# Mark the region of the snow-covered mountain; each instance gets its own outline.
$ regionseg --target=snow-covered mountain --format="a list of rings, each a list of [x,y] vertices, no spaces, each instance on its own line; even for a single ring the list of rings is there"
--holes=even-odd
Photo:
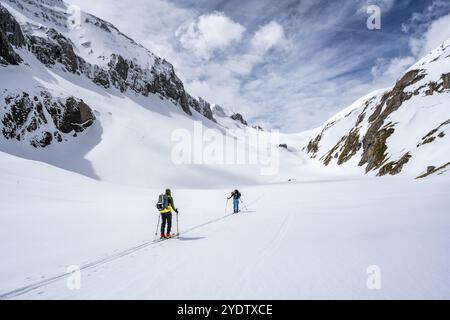
[[[209,103],[202,99],[193,98],[185,89],[170,63],[157,56],[122,33],[111,24],[87,13],[81,12],[71,12],[72,8],[60,0],[5,0],[0,2],[0,39],[1,43],[0,62],[3,66],[18,65],[23,66],[17,69],[32,76],[40,72],[46,72],[46,68],[61,75],[66,79],[72,77],[70,81],[90,81],[102,89],[112,88],[124,93],[145,96],[155,95],[176,105],[189,115],[195,110],[210,120],[215,121]],[[44,84],[30,77],[28,81],[6,85],[2,84],[1,96],[3,104],[2,120],[4,137],[8,139],[26,140],[36,147],[44,147],[55,141],[61,142],[91,126],[96,119],[92,111],[96,106],[84,103],[82,98],[59,92],[54,88],[53,92]]]
[[[217,181],[236,178],[235,170],[229,167],[195,166],[176,166],[171,159],[173,132],[181,128],[194,135],[194,122],[201,122],[205,128],[212,128],[226,136],[227,129],[253,130],[240,114],[215,115],[210,103],[201,98],[194,98],[185,89],[170,63],[154,54],[122,33],[110,23],[84,12],[79,12],[61,0],[0,0],[0,151],[23,158],[40,161],[96,179],[141,186],[160,185],[162,181],[176,185],[201,181],[206,185],[216,173],[222,178]],[[257,170],[245,169],[240,176],[240,181],[254,182]],[[221,175],[220,171],[228,171],[230,175]],[[179,177],[181,172],[184,176],[183,182]]]
[[[374,92],[360,99],[333,117],[317,130],[304,150],[313,158],[320,160],[326,166],[351,168],[362,167],[366,173],[373,172],[380,176],[403,174],[415,177],[424,177],[434,174],[441,174],[449,169],[450,159],[450,38],[428,55],[411,67],[406,73],[393,87]]]
[[[245,119],[242,114],[229,111],[218,105],[212,105],[212,112],[214,117],[217,121],[219,123],[223,126],[228,129],[242,129],[250,126],[248,122]],[[251,128],[263,131],[264,130],[260,125],[255,125]]]

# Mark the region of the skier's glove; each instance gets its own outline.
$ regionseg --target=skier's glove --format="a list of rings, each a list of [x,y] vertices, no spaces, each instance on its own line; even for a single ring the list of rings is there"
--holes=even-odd
[[[178,214],[178,212],[179,214],[178,209],[173,210]]]

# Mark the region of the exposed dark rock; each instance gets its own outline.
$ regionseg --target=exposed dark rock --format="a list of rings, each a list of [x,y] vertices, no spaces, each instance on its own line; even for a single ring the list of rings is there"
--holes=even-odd
[[[34,147],[37,148],[39,147],[44,148],[49,145],[50,145],[53,139],[53,138],[52,134],[48,132],[44,132],[42,137],[40,138],[36,138],[29,143]]]
[[[431,173],[435,171],[436,167],[434,166],[428,166],[427,169],[427,173]]]
[[[53,133],[54,138],[59,142],[62,142],[63,141],[63,137],[62,137],[61,133],[60,133],[56,131],[56,132]]]
[[[411,158],[411,156],[409,152],[404,155],[397,161],[393,161],[386,164],[381,167],[378,174],[379,176],[383,176],[388,174],[392,175],[396,175],[400,173],[406,163],[408,163]]]
[[[122,56],[113,54],[109,63],[111,80],[112,84],[123,92],[126,91],[129,85],[127,82],[128,76],[128,71],[130,67],[128,63]]]
[[[430,96],[434,94],[435,91],[436,93],[439,89],[439,85],[435,82],[430,82],[428,85],[429,89],[425,91],[426,96]]]
[[[78,56],[74,52],[73,46],[70,40],[69,40],[59,33],[54,29],[49,29],[46,33],[49,38],[54,41],[50,41],[46,38],[35,36],[29,36],[30,50],[41,62],[47,66],[52,66],[60,62],[69,72],[74,73],[78,72]]]
[[[210,103],[201,98],[196,99],[191,97],[189,97],[189,106],[207,118],[215,122],[217,121],[214,118]]]
[[[364,121],[366,114],[365,112],[362,112],[358,117],[357,121],[355,125],[355,127],[357,127]]]
[[[435,134],[443,127],[449,125],[450,125],[450,119],[449,119],[436,128],[432,130],[426,135],[422,138],[422,142],[417,145],[417,147],[419,147],[426,144],[432,143],[436,138]],[[440,132],[437,136],[437,137],[442,138],[446,135],[445,134],[444,132]]]
[[[358,127],[364,120],[366,116],[366,112],[369,106],[376,98],[377,97],[372,97],[372,98],[366,101],[365,104],[363,111],[360,114],[357,119],[357,121],[355,125],[355,127]]]
[[[25,38],[22,32],[21,28],[19,24],[16,20],[0,3],[0,29],[4,34],[10,44],[16,47],[23,47],[25,44]]]
[[[372,170],[380,167],[385,161],[387,148],[386,141],[394,132],[395,130],[393,127],[389,126],[378,131],[372,130],[367,132],[363,142],[364,151],[361,160],[359,164],[361,166],[367,163],[366,172],[368,172]]]
[[[76,73],[83,73],[95,83],[105,88],[109,88],[111,84],[115,87],[124,92],[130,89],[147,97],[151,93],[158,94],[163,97],[171,100],[175,103],[178,103],[187,114],[191,115],[190,104],[194,99],[185,91],[183,84],[174,72],[173,67],[164,60],[157,58],[151,70],[145,69],[133,62],[125,59],[122,56],[113,54],[108,65],[109,69],[106,70],[96,65],[92,65],[80,57],[75,54],[71,41],[55,30],[42,27],[41,31],[45,33],[47,38],[30,35],[27,36],[30,51],[46,66],[53,66],[57,63],[61,63],[69,72]],[[206,117],[213,120],[212,112],[204,104],[199,108]],[[107,23],[98,20],[96,23],[102,28],[110,29]],[[17,60],[8,55],[8,59],[2,60],[14,62]]]
[[[412,70],[407,73],[399,80],[391,91],[385,93],[375,111],[369,119],[370,125],[362,141],[363,153],[359,165],[362,166],[366,164],[366,173],[381,166],[385,160],[387,147],[386,142],[387,138],[393,134],[395,130],[391,124],[383,127],[385,120],[389,115],[397,110],[403,103],[411,98],[413,94],[405,91],[407,87],[419,81],[425,77],[421,70]]]
[[[21,64],[22,60],[18,54],[16,53],[11,45],[8,41],[6,36],[5,35],[1,29],[0,32],[0,64],[9,65],[7,64],[16,65]]]
[[[63,101],[53,98],[48,92],[42,91],[39,96],[31,96],[27,93],[16,94],[7,96],[4,100],[6,106],[1,106],[7,110],[1,121],[3,125],[2,134],[7,139],[15,139],[20,141],[28,139],[33,147],[45,147],[51,143],[55,139],[59,142],[63,142],[63,134],[74,132],[78,133],[83,131],[94,123],[95,117],[90,108],[81,100],[70,97]],[[52,122],[59,131],[52,133],[47,131],[49,121]],[[44,108],[50,116],[45,115]]]
[[[230,118],[241,123],[242,124],[246,126],[248,126],[247,120],[246,122],[243,117],[240,113],[236,113],[234,114],[230,117]]]
[[[0,4],[0,64],[4,64],[19,65],[22,61],[21,57],[15,52],[13,47],[23,47],[25,44],[25,40],[20,26],[12,15]]]
[[[158,58],[151,70],[146,70],[131,61],[124,59],[122,56],[113,54],[108,65],[108,70],[103,69],[96,65],[91,65],[83,59],[77,56],[74,52],[72,43],[66,38],[53,29],[49,29],[46,33],[49,39],[35,36],[29,36],[30,49],[42,63],[48,66],[53,66],[58,62],[64,65],[66,69],[73,73],[79,72],[84,74],[95,83],[105,88],[109,88],[111,84],[122,92],[124,92],[130,89],[145,96],[149,96],[149,93],[158,94],[179,104],[186,113],[191,115],[190,104],[194,99],[187,94],[181,81],[176,75],[171,65],[164,61]],[[214,121],[211,110],[208,110],[206,102],[201,105],[197,104],[203,115]],[[162,72],[158,69],[163,69],[168,72]]]
[[[322,158],[324,163],[327,167],[335,155],[336,150],[337,150],[341,147],[343,143],[347,138],[349,136],[343,136],[339,141],[325,156],[321,158],[322,161]]]
[[[321,133],[308,143],[307,150],[308,153],[310,153],[312,158],[315,158],[317,153],[319,152],[319,144],[323,136],[328,129],[334,126],[335,122],[335,121],[328,123],[321,132]]]
[[[66,101],[63,109],[60,115],[60,118],[53,118],[56,123],[58,123],[58,129],[65,133],[69,133],[73,131],[77,132],[81,132],[92,125],[96,119],[90,107],[81,100],[77,100],[73,97],[69,97]]]
[[[9,139],[13,139],[15,138],[19,140],[21,136],[26,132],[26,128],[24,128],[29,116],[33,109],[33,102],[30,98],[28,94],[24,92],[21,96],[17,96],[16,99],[5,99],[5,102],[11,103],[8,112],[4,116],[2,120],[3,127],[2,131],[5,138]],[[39,120],[39,112],[34,113]],[[37,107],[35,110],[37,111]]]
[[[322,138],[322,134],[319,134],[312,140],[308,143],[307,150],[308,153],[312,154],[312,155],[314,158],[319,150],[319,144]]]
[[[350,133],[346,138],[339,157],[338,160],[338,165],[340,165],[346,162],[357,153],[357,151],[361,148],[361,144],[359,140],[360,138],[359,134],[358,129],[353,129]]]
[[[107,25],[108,24],[106,24],[102,22],[98,23],[100,22],[96,22],[95,25],[99,26],[101,29],[109,33],[111,33],[111,31]]]
[[[96,66],[95,66],[92,78],[92,81],[96,84],[101,86],[105,88],[109,88],[110,87],[110,83],[109,76],[108,72]]]
[[[450,73],[446,73],[448,74],[444,74],[442,75],[443,85],[443,89],[450,89]]]
[[[427,169],[426,173],[423,174],[417,177],[416,179],[421,179],[427,177],[440,171],[442,172],[445,169],[449,166],[450,166],[450,162],[447,162],[447,163],[437,168],[434,166],[428,166]]]
[[[383,104],[381,103],[377,105],[375,111],[369,116],[368,121],[370,123],[374,122],[380,115],[383,107]]]
[[[189,104],[189,96],[184,89],[183,83],[181,81],[176,75],[172,66],[168,76],[164,74],[153,71],[154,77],[153,82],[148,84],[149,91],[152,93],[158,93],[165,97],[173,100],[174,102],[179,103],[185,113],[192,115]]]
[[[148,52],[153,61],[152,65],[140,66],[135,60],[131,61],[117,54],[113,54],[109,57],[103,57],[105,61],[110,60],[107,67],[91,64],[75,53],[73,42],[55,29],[36,25],[28,25],[23,34],[20,26],[11,14],[0,4],[0,64],[19,64],[23,60],[14,52],[14,47],[24,47],[33,53],[40,62],[49,67],[61,64],[63,69],[75,74],[84,75],[100,86],[106,88],[114,87],[124,92],[130,90],[145,96],[152,94],[158,95],[162,99],[167,99],[180,106],[185,113],[192,115],[191,109],[195,109],[208,119],[215,121],[210,103],[200,98],[196,100],[187,93],[182,82],[175,73],[173,66],[163,59],[154,56]],[[7,111],[3,120],[8,122],[8,126],[4,130],[4,135],[19,140],[24,139],[24,135],[39,131],[41,136],[32,138],[32,144],[40,147],[53,141],[63,141],[65,133],[72,132],[78,133],[91,124],[96,120],[89,107],[82,102],[72,98],[62,101],[52,98],[47,92],[41,96],[32,98],[12,95],[7,97],[7,108],[14,106],[12,110]],[[40,8],[35,15],[44,21],[49,21],[55,26],[66,27],[66,14],[50,7],[38,5],[31,0],[30,4]],[[84,22],[95,25],[107,32],[114,32],[126,38],[132,45],[139,46],[134,41],[123,34],[109,23],[93,16],[88,15]],[[60,132],[55,132],[44,135],[42,129],[46,121],[53,121]],[[40,113],[44,109],[48,111],[52,119],[48,119]],[[88,40],[81,45],[86,48],[92,47]],[[18,3],[14,3],[21,9],[26,10]],[[242,117],[242,123],[246,124]]]
[[[423,141],[420,145],[419,143],[419,146],[431,143],[437,138],[433,136],[431,136],[429,137],[424,140]]]

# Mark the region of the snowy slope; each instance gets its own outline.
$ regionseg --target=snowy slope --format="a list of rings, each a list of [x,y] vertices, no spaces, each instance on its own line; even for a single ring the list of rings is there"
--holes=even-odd
[[[449,80],[442,72],[449,72],[448,42],[420,62],[395,87],[373,93],[359,100],[318,129],[297,134],[281,134],[264,147],[280,157],[270,158],[256,142],[246,139],[258,133],[260,138],[271,138],[271,133],[246,125],[242,115],[226,111],[188,94],[170,64],[133,41],[107,22],[82,12],[79,28],[70,28],[70,8],[60,0],[1,0],[0,44],[5,45],[0,52],[0,112],[2,131],[0,140],[0,299],[93,299],[240,298],[244,299],[353,298],[450,298],[448,235],[450,228],[449,175],[433,175],[432,179],[412,180],[431,166],[430,173],[444,173],[439,168],[448,158]],[[225,141],[224,154],[233,154],[239,141],[248,157],[263,160],[256,164],[218,163],[178,164],[173,161],[174,133],[187,135],[194,146],[199,123]],[[154,233],[159,217],[154,205],[158,195],[167,187],[171,187],[180,213],[180,239],[154,244]],[[396,161],[409,151],[411,157],[395,179],[374,179],[372,174],[364,176],[359,164],[364,157],[375,175],[390,161]],[[232,216],[226,198],[235,187],[243,193],[243,214]],[[82,267],[82,288],[74,291],[67,288],[67,267],[72,265]],[[382,290],[367,289],[367,267],[378,265],[382,273]],[[205,155],[203,149],[193,146],[192,159]],[[374,141],[380,141],[383,152],[370,152]],[[261,173],[270,163],[277,169],[270,176]],[[392,164],[385,172],[394,173],[399,167]],[[342,166],[336,163],[342,155]]]
[[[448,179],[444,177],[412,183],[410,179],[387,179],[329,177],[310,179],[289,183],[270,184],[242,189],[245,212],[234,216],[230,215],[230,203],[225,211],[225,198],[229,190],[214,189],[202,190],[174,190],[175,202],[180,209],[180,238],[161,243],[152,243],[158,217],[152,205],[160,190],[127,188],[96,181],[43,164],[0,154],[0,164],[9,170],[0,172],[0,187],[3,199],[0,203],[1,243],[0,298],[15,299],[219,299],[379,298],[428,298],[448,299],[450,294],[448,245],[449,217]],[[381,269],[381,290],[369,290],[366,285],[368,267],[374,265]],[[81,266],[81,290],[69,290],[67,266]]]
[[[119,91],[123,98],[143,97],[148,98],[157,97],[180,108],[189,116],[196,111],[214,123],[210,103],[200,98],[194,98],[187,92],[170,63],[154,54],[123,34],[109,23],[66,4],[62,1],[36,0],[5,0],[0,2],[0,11],[2,22],[0,30],[2,43],[8,49],[0,54],[0,64],[3,69],[13,69],[17,65],[23,66],[22,71],[29,74],[39,73],[38,79],[29,78],[0,93],[5,102],[4,110],[11,111],[6,116],[10,118],[8,122],[3,124],[7,131],[14,131],[3,137],[10,139],[24,140],[31,143],[34,147],[45,147],[53,143],[66,141],[64,134],[73,133],[65,124],[74,123],[87,127],[84,110],[91,111],[95,106],[84,105],[79,113],[66,103],[68,98],[83,101],[83,97],[63,96],[64,87],[55,88],[49,93],[47,83],[52,77],[45,77],[47,72],[59,72],[64,79],[87,87],[93,83],[98,87],[98,91]],[[60,111],[51,109],[55,103],[60,105]],[[15,112],[14,108],[21,109],[28,113]],[[90,116],[89,121],[94,122],[96,117]],[[8,79],[4,77],[2,82],[8,83]],[[58,129],[53,132],[52,123]],[[83,118],[79,122],[75,121],[77,117]],[[21,115],[29,120],[22,119]]]
[[[194,99],[184,90],[181,82],[176,76],[171,65],[119,32],[114,26],[88,14],[81,12],[81,25],[76,28],[68,28],[68,6],[61,1],[30,0],[1,1],[3,17],[18,25],[14,28],[4,27],[10,36],[25,38],[26,46],[12,46],[22,61],[16,65],[8,64],[0,66],[1,99],[0,118],[9,120],[1,124],[8,135],[0,135],[0,151],[28,159],[42,161],[93,178],[116,183],[136,186],[157,187],[163,185],[205,187],[230,185],[234,183],[251,184],[268,180],[260,176],[260,166],[242,164],[236,168],[229,165],[176,165],[172,159],[173,133],[182,130],[194,137],[195,122],[202,123],[203,130],[212,129],[224,139],[227,135],[225,124],[216,123],[209,103],[200,98]],[[68,102],[71,98],[84,106],[89,116],[82,119],[83,112],[77,109],[69,110]],[[116,74],[123,72],[124,65],[128,66],[128,75],[122,78]],[[243,133],[252,129],[237,126]],[[90,42],[90,50],[86,51],[85,41]],[[230,145],[225,147],[228,154],[234,147]],[[235,132],[227,138],[234,140]],[[247,151],[253,147],[245,146]]]
[[[395,175],[400,174],[412,177],[423,177],[434,174],[443,174],[448,168],[450,157],[449,133],[450,123],[450,39],[410,68],[406,74],[391,88],[374,92],[360,99],[346,109],[334,116],[315,132],[305,150],[310,156],[337,170],[339,166],[351,171],[363,171],[357,167],[364,167],[365,171],[380,175]]]

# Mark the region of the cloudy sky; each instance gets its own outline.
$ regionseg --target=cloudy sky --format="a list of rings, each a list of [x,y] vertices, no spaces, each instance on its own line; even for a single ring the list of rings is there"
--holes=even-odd
[[[191,94],[204,97],[210,102],[219,104],[233,111],[240,112],[253,123],[288,132],[296,132],[316,127],[353,101],[373,90],[390,86],[413,63],[450,36],[450,0],[281,0],[134,0],[130,2],[119,0],[66,0],[108,21],[155,53],[173,63],[178,74]],[[381,30],[369,30],[366,23],[370,15],[367,11],[369,5],[378,5],[381,9]]]

